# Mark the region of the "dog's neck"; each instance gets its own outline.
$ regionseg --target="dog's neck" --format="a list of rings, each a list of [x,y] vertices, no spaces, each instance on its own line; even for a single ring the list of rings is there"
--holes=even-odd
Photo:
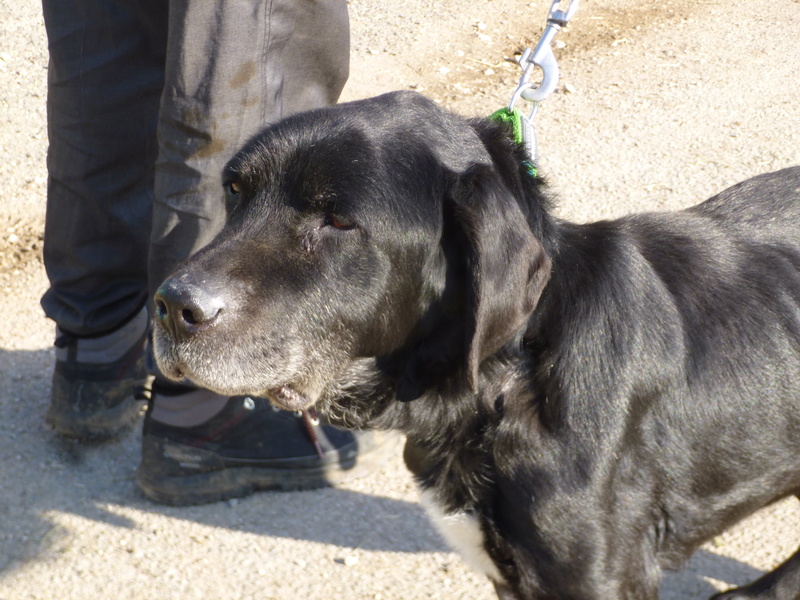
[[[423,487],[440,487],[437,482],[443,477],[464,483],[452,488],[452,497],[446,502],[461,507],[473,505],[478,500],[475,496],[491,478],[493,469],[491,454],[494,435],[503,418],[507,402],[518,402],[528,386],[520,374],[526,371],[520,363],[525,360],[520,354],[502,351],[482,364],[479,390],[471,392],[462,373],[439,382],[412,401],[400,402],[396,398],[390,376],[378,368],[375,361],[366,359],[354,363],[337,385],[329,390],[317,407],[321,416],[335,425],[360,429],[391,429],[404,433],[409,441],[406,463]],[[462,448],[456,454],[452,448]]]

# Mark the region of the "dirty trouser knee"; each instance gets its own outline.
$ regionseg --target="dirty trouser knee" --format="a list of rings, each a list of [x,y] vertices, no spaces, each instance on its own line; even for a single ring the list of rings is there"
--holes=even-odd
[[[225,217],[221,175],[223,167],[245,141],[265,125],[291,113],[336,102],[349,71],[349,33],[345,0],[287,0],[256,3],[246,2],[172,0],[170,11],[169,38],[165,89],[162,96],[158,129],[160,152],[156,165],[155,190],[149,271],[151,297],[162,281],[183,259],[208,243],[221,227]]]
[[[335,102],[346,80],[350,61],[346,0],[274,0],[262,2],[230,2],[225,0],[124,2],[104,13],[83,14],[115,3],[60,0],[44,0],[51,50],[54,69],[49,88],[51,144],[45,258],[51,285],[42,302],[46,313],[65,330],[83,336],[111,330],[136,312],[175,265],[208,242],[224,222],[220,172],[238,147],[262,126],[288,114]],[[113,48],[97,43],[96,59],[76,52],[75,35],[85,53],[87,41],[107,41],[95,29],[108,29]],[[130,40],[120,34],[133,28],[139,22]],[[127,25],[110,25],[123,17]],[[71,4],[77,16],[65,14]]]

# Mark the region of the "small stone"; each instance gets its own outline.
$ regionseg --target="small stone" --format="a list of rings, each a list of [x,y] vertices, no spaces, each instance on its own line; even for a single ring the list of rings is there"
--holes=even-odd
[[[347,555],[343,560],[343,564],[348,567],[355,566],[359,561],[358,557],[355,555]]]

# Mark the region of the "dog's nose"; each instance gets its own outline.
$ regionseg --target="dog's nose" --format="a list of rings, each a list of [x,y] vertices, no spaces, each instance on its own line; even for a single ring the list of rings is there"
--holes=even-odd
[[[217,293],[211,288],[204,287],[178,279],[170,278],[159,288],[154,297],[155,305],[155,312],[158,322],[176,338],[184,338],[214,325],[225,310],[225,301],[221,294]]]

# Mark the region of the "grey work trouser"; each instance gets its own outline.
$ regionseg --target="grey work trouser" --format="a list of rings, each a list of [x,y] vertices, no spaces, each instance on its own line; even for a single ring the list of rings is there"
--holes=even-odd
[[[45,232],[44,260],[51,287],[41,299],[46,314],[64,330],[79,336],[101,335],[117,328],[141,310],[165,276],[181,261],[210,241],[224,221],[220,174],[224,165],[248,138],[266,124],[295,112],[336,102],[347,78],[349,63],[349,34],[346,0],[42,0],[50,54],[48,85],[49,178]]]

